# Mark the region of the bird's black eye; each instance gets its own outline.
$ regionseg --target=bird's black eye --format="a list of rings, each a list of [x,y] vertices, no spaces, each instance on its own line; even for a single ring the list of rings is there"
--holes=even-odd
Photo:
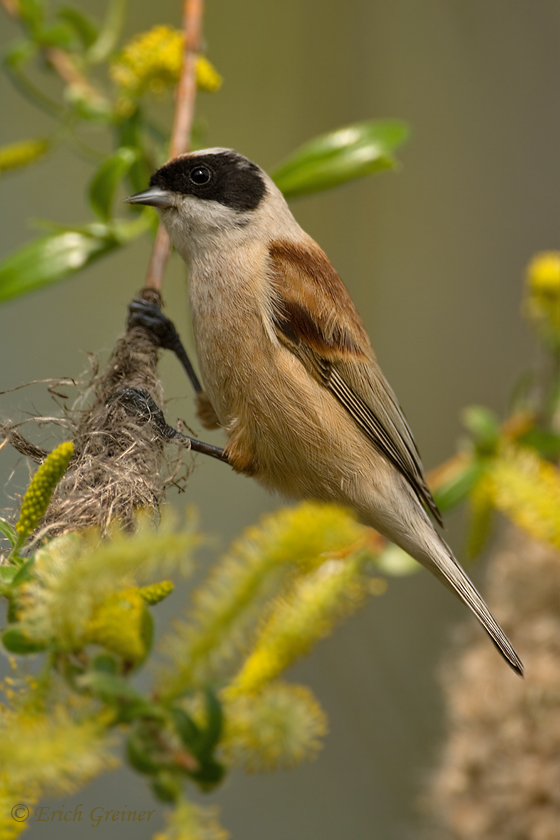
[[[190,180],[197,185],[204,185],[209,183],[212,177],[212,173],[209,168],[203,166],[199,166],[191,170],[190,175]]]

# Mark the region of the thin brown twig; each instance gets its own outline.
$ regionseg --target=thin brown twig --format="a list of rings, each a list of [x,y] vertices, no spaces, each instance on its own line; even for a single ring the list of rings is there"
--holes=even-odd
[[[18,16],[19,12],[17,4],[15,0],[0,0],[1,5],[3,6],[5,10],[10,16],[14,18]]]
[[[57,47],[44,48],[45,58],[61,79],[67,86],[75,90],[79,90],[84,98],[91,102],[96,101],[103,102],[104,98],[94,85],[90,83],[82,73],[78,69],[75,59],[67,52]]]
[[[183,0],[183,21],[184,43],[182,68],[176,92],[176,103],[170,147],[170,159],[189,151],[196,96],[196,65],[200,45],[203,10],[203,0]],[[146,277],[145,286],[159,290],[161,289],[165,267],[170,253],[170,240],[165,230],[160,223]]]

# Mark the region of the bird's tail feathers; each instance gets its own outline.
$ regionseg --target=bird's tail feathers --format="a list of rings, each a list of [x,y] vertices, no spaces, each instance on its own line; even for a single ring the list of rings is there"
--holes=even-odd
[[[447,544],[437,534],[438,544],[436,550],[430,552],[429,563],[425,557],[416,557],[426,566],[453,592],[468,606],[480,622],[501,654],[510,666],[518,675],[523,676],[524,668],[520,659],[505,633],[488,608],[482,597],[456,560]]]

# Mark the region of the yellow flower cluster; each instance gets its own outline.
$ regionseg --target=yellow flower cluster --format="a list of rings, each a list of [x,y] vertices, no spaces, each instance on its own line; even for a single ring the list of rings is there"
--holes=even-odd
[[[50,147],[50,141],[45,138],[38,138],[10,144],[0,147],[0,172],[22,167],[32,163],[40,157],[47,153]]]
[[[549,543],[560,549],[560,478],[557,468],[543,460],[532,450],[512,447],[506,449],[491,469],[491,491],[495,506],[504,513],[515,523],[535,538]]]
[[[123,93],[132,98],[137,98],[145,93],[160,95],[177,83],[182,65],[184,36],[182,32],[167,26],[157,26],[149,31],[138,35],[125,46],[120,54],[110,65],[110,76]],[[197,61],[196,74],[197,86],[202,90],[212,92],[218,90],[222,82],[222,78],[206,58],[199,57]]]
[[[49,454],[32,479],[23,499],[19,520],[15,527],[21,540],[33,532],[46,511],[53,492],[68,466],[74,451],[73,442],[67,442],[60,445]]]
[[[556,342],[560,341],[560,252],[554,251],[552,252],[543,252],[536,255],[529,265],[527,272],[527,296],[525,304],[525,309],[528,317],[543,334],[543,338],[553,338]]]

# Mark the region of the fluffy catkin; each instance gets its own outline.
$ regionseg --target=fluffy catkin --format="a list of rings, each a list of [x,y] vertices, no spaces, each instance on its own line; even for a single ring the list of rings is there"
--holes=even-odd
[[[448,736],[423,803],[431,822],[430,840],[557,840],[560,836],[560,552],[534,540],[510,526],[501,546],[492,560],[486,595],[502,625],[520,652],[527,666],[525,679],[521,680],[502,666],[486,639],[479,637],[445,670],[443,677],[448,724]]]

